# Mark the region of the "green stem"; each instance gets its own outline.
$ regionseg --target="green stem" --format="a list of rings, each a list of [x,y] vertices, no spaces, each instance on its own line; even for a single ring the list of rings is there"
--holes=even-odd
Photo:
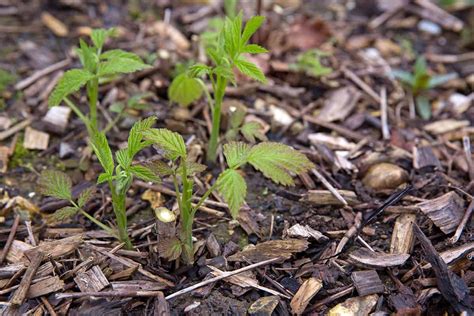
[[[119,235],[119,240],[125,243],[125,247],[128,249],[133,249],[132,244],[128,235],[127,228],[126,203],[125,205],[126,199],[125,194],[121,194],[116,192],[116,188],[112,181],[108,181],[109,187],[112,193],[112,200],[113,208],[115,215],[117,223]]]
[[[66,97],[67,98],[64,98],[65,103],[70,107],[73,111],[83,122],[86,126],[89,131],[90,129],[90,124],[89,120],[80,110],[73,102]]]
[[[181,173],[182,183],[182,188],[180,212],[181,218],[181,232],[180,236],[183,244],[183,258],[186,264],[192,264],[194,261],[194,256],[192,236],[192,226],[194,218],[194,215],[191,202],[192,194],[193,183],[188,177],[186,165],[186,157],[182,157],[181,163],[182,175]],[[177,196],[179,196],[179,189],[177,192]]]
[[[98,129],[97,118],[97,109],[98,95],[98,91],[99,85],[98,78],[94,78],[88,83],[87,87],[87,91],[89,100],[90,112],[89,114],[90,118],[90,122],[91,126],[97,130],[100,130]]]
[[[106,225],[101,222],[78,206],[74,201],[70,200],[70,202],[73,206],[77,208],[82,215],[86,217],[92,222],[101,228],[112,236],[117,238],[117,236],[113,229]]]
[[[212,113],[212,128],[208,147],[207,156],[207,160],[213,163],[216,161],[217,155],[218,140],[220,128],[221,110],[222,102],[224,97],[227,80],[221,76],[217,76],[216,84],[216,88],[214,92],[214,107]]]
[[[217,182],[217,180],[205,193],[200,199],[196,205],[192,210],[192,214],[196,214],[195,213],[204,202],[214,190],[216,186]]]

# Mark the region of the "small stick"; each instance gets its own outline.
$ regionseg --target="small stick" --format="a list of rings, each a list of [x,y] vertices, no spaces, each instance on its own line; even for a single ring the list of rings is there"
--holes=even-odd
[[[466,157],[467,162],[469,171],[469,176],[471,181],[473,181],[474,179],[474,164],[472,160],[472,156],[470,140],[469,136],[464,136],[463,139],[463,146]]]
[[[348,204],[347,202],[337,190],[315,169],[310,170],[334,196],[337,199],[345,206],[349,205]]]
[[[183,294],[188,293],[196,289],[223,279],[249,270],[258,267],[271,263],[281,260],[281,258],[274,258],[266,260],[232,271],[228,272],[224,272],[220,275],[203,281],[167,296],[164,298],[167,300],[174,298]]]
[[[0,265],[2,264],[6,257],[10,248],[11,244],[12,244],[17,231],[20,220],[20,215],[16,213],[12,227],[7,240],[1,254],[0,255]]]
[[[22,279],[18,288],[10,301],[11,305],[21,306],[25,299],[31,283],[35,274],[41,263],[45,255],[41,252],[37,251],[32,254],[31,262]]]
[[[361,79],[353,72],[345,67],[344,66],[342,70],[344,74],[344,75],[351,80],[378,103],[382,102],[378,94],[367,84]]]
[[[354,286],[351,286],[346,289],[341,291],[326,298],[322,300],[310,307],[307,311],[310,312],[322,306],[327,305],[335,300],[336,300],[344,296],[349,294],[354,290]]]
[[[46,297],[42,296],[40,298],[47,311],[48,311],[51,316],[57,316],[57,314],[54,309],[52,305],[50,303]]]
[[[468,52],[470,53],[466,53],[457,55],[446,55],[430,54],[426,54],[426,58],[431,61],[437,63],[456,63],[465,61],[474,60],[474,52]]]
[[[375,252],[375,251],[363,238],[359,235],[358,234],[357,238],[364,246],[370,250],[370,251]]]
[[[358,142],[364,139],[366,137],[365,136],[356,131],[350,130],[342,126],[332,123],[323,121],[314,117],[310,115],[304,115],[303,118],[304,120],[317,125],[321,126],[325,128],[330,129],[347,138],[352,139]]]
[[[390,131],[388,125],[387,104],[387,96],[386,89],[384,86],[381,91],[380,99],[381,99],[380,105],[381,107],[381,119],[382,131],[383,139],[385,140],[389,140],[390,138]]]
[[[387,21],[397,13],[401,9],[404,4],[403,5],[399,5],[387,10],[380,15],[373,19],[368,23],[369,28],[372,29],[376,29]]]
[[[36,240],[34,235],[32,227],[31,222],[30,220],[26,220],[25,223],[27,230],[30,242],[32,246],[37,246]],[[1,261],[0,263],[1,265]]]
[[[157,291],[142,291],[120,290],[115,291],[91,292],[60,293],[55,295],[56,299],[71,298],[76,298],[92,296],[95,297],[156,297],[163,292]]]
[[[30,118],[29,118],[15,125],[9,129],[0,133],[0,141],[2,141],[15,134],[28,126],[32,123],[32,119]]]
[[[57,63],[51,65],[34,73],[30,76],[18,82],[14,87],[17,90],[22,90],[29,86],[39,79],[55,71],[63,68],[69,65],[71,61],[68,57],[67,59],[61,61]]]
[[[472,214],[474,207],[474,200],[471,200],[471,201],[460,223],[457,228],[455,233],[450,239],[450,243],[454,244],[455,243],[457,242],[462,234],[463,230]]]

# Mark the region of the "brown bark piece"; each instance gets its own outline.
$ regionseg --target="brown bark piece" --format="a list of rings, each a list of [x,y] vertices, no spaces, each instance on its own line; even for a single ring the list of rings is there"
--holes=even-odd
[[[64,281],[59,278],[58,276],[54,276],[40,281],[36,283],[31,285],[28,291],[27,296],[28,299],[34,298],[46,295],[55,292],[59,291],[64,289]]]
[[[446,235],[456,230],[464,214],[463,200],[453,191],[434,199],[417,204],[421,211],[431,219],[437,227],[439,227]]]
[[[261,243],[256,245],[255,247],[249,248],[229,257],[228,260],[231,261],[245,261],[258,262],[263,261],[274,258],[279,258],[286,259],[290,258],[292,254],[306,250],[308,246],[308,242],[306,240],[296,239],[288,239],[284,240],[273,240]]]
[[[34,276],[44,257],[44,253],[37,251],[31,254],[31,260],[30,264],[23,277],[18,288],[10,301],[11,304],[19,306],[24,302],[32,280]]]
[[[334,196],[330,191],[326,190],[310,190],[302,197],[301,201],[306,201],[314,205],[328,205],[341,206],[344,204]],[[356,205],[360,203],[355,192],[346,190],[338,190],[338,192],[350,206]]]
[[[85,272],[80,273],[73,279],[78,286],[81,292],[98,292],[100,291],[109,285],[109,282],[103,273],[99,266],[95,265],[92,268]]]
[[[82,235],[77,235],[70,237],[52,241],[42,243],[38,246],[24,252],[27,256],[29,252],[38,251],[42,252],[46,254],[53,259],[61,257],[70,253],[77,249],[77,248],[82,242]]]
[[[389,254],[377,252],[373,252],[365,248],[361,248],[349,254],[349,259],[355,264],[359,266],[372,268],[375,269],[380,269],[397,266],[403,265],[410,256],[409,254]]]
[[[24,142],[23,146],[27,149],[33,149],[44,150],[48,148],[49,140],[49,134],[39,131],[29,127],[27,127],[25,131]]]
[[[416,214],[402,214],[397,217],[394,227],[391,240],[390,249],[390,253],[397,254],[407,254],[411,253],[413,247],[414,241],[413,228],[413,224],[416,220]]]
[[[441,169],[441,165],[438,159],[434,154],[433,149],[429,146],[424,146],[420,147],[414,147],[413,150],[413,165],[415,169],[432,168]]]
[[[293,313],[297,315],[301,315],[304,311],[312,298],[321,290],[322,286],[322,281],[313,277],[306,280],[300,287],[295,295],[291,301],[290,305]]]
[[[363,296],[372,294],[383,293],[385,288],[376,271],[374,270],[368,270],[364,271],[357,271],[352,273],[351,277],[354,283],[355,288],[356,288],[359,295]]]
[[[167,316],[171,315],[171,312],[170,307],[164,296],[162,292],[161,292],[157,294],[157,295],[154,302],[154,311],[153,315],[156,316]]]
[[[352,111],[359,100],[362,94],[353,86],[349,85],[350,86],[343,87],[333,91],[331,93],[324,103],[323,108],[317,117],[319,119],[326,122],[331,122],[340,120],[344,120]]]

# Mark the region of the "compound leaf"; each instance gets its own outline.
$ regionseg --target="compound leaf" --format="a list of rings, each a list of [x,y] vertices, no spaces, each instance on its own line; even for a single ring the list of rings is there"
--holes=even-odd
[[[86,70],[80,69],[73,69],[66,72],[59,81],[55,88],[51,94],[48,101],[49,106],[55,106],[59,105],[62,100],[70,94],[77,91],[89,81],[94,78],[93,74]]]
[[[244,179],[239,172],[233,169],[227,169],[219,175],[216,185],[218,192],[221,194],[228,205],[232,216],[235,219],[237,216],[240,209],[244,202],[247,192],[247,187],[246,183]]]
[[[294,185],[291,173],[299,174],[312,168],[313,165],[306,156],[286,145],[273,142],[263,142],[253,147],[250,152],[248,157],[248,161],[253,167],[261,172],[277,184],[288,185]]]
[[[95,131],[97,132],[93,132],[90,143],[93,150],[107,175],[112,176],[114,169],[114,162],[112,152],[108,143],[105,133]]]
[[[66,206],[58,210],[53,214],[53,218],[59,221],[62,221],[67,219],[73,216],[80,211],[79,210],[79,209],[75,207],[70,206]]]
[[[114,50],[109,50],[105,52],[100,55],[100,59],[105,60],[110,60],[118,58],[121,59],[128,59],[142,63],[143,63],[140,57],[134,53],[125,51],[120,49],[112,49]]]
[[[133,175],[140,179],[145,181],[156,182],[160,182],[159,178],[153,170],[143,165],[135,165],[130,167],[130,170]]]
[[[54,170],[47,170],[42,172],[39,181],[39,192],[44,195],[54,197],[60,199],[67,200],[71,200],[72,198],[71,188],[72,186],[71,180],[68,175],[62,172]]]
[[[91,199],[94,192],[95,192],[95,188],[94,187],[91,187],[87,188],[80,193],[77,203],[80,208],[84,207],[87,202]]]
[[[260,123],[253,121],[245,123],[240,130],[242,134],[246,140],[252,143],[255,143],[257,138],[258,139],[262,141],[266,141],[267,137],[261,132],[262,127]]]
[[[241,52],[244,53],[254,54],[267,53],[268,51],[267,49],[259,45],[255,44],[251,44],[244,46]]]
[[[257,30],[258,30],[265,20],[265,16],[254,16],[248,20],[244,28],[244,30],[242,34],[242,42],[244,45]]]
[[[151,141],[158,147],[164,151],[167,158],[171,160],[175,160],[179,157],[186,158],[186,148],[184,140],[180,134],[171,131],[167,129],[149,129],[145,131],[144,130],[143,134],[145,138]]]
[[[199,79],[191,77],[188,74],[184,73],[175,77],[172,82],[168,90],[168,96],[170,100],[179,104],[182,106],[187,106],[200,98],[203,92],[203,88],[199,82]]]
[[[142,149],[150,145],[150,142],[143,142],[143,132],[146,130],[151,128],[156,121],[156,116],[152,116],[145,119],[139,121],[135,123],[130,131],[128,139],[128,146],[127,150],[130,158],[131,159]]]
[[[99,64],[98,69],[98,76],[104,76],[118,74],[124,74],[131,73],[151,67],[140,60],[133,59],[127,58],[122,58],[114,57],[116,58],[111,58],[106,61]]]

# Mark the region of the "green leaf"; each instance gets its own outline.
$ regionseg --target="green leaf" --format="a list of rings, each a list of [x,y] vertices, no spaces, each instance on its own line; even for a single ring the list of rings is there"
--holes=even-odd
[[[90,187],[88,188],[87,188],[80,193],[78,200],[78,205],[80,208],[84,207],[87,202],[91,199],[95,191],[95,187]]]
[[[97,180],[97,184],[100,184],[109,181],[114,180],[115,178],[112,174],[104,173],[100,173]]]
[[[245,118],[245,116],[247,112],[247,108],[243,105],[237,103],[236,105],[232,105],[229,107],[230,117],[230,124],[231,128],[239,128],[242,124]]]
[[[313,165],[306,156],[286,145],[273,142],[264,142],[257,145],[252,148],[248,157],[248,161],[253,167],[261,172],[277,184],[288,185],[295,185],[290,173],[300,174],[314,167]]]
[[[188,76],[188,74],[183,73],[174,78],[168,90],[168,96],[170,100],[179,104],[182,106],[187,106],[200,98],[203,92],[203,89],[198,79]]]
[[[94,131],[90,143],[92,148],[107,175],[112,176],[114,171],[114,166],[115,168],[112,152],[109,146],[105,133]]]
[[[145,69],[151,67],[140,60],[139,61],[134,59],[126,58],[111,58],[106,61],[99,64],[98,69],[98,76],[105,76],[119,74],[124,74],[131,73]]]
[[[130,167],[130,172],[135,176],[140,179],[145,181],[156,182],[161,182],[159,177],[157,176],[153,170],[143,165],[135,165]]]
[[[138,62],[143,63],[143,62],[139,56],[131,52],[129,52],[119,49],[112,49],[114,50],[109,50],[105,52],[100,55],[100,59],[103,60],[122,59],[129,59]]]
[[[414,78],[412,74],[408,72],[401,70],[393,70],[392,73],[393,76],[398,79],[403,83],[411,87],[414,83]]]
[[[265,75],[263,73],[258,67],[258,66],[253,63],[246,60],[242,57],[239,59],[234,61],[235,66],[237,67],[240,72],[250,77],[263,83],[267,82],[266,81]]]
[[[215,67],[212,72],[215,74],[223,77],[230,81],[231,83],[235,84],[235,76],[233,70],[229,66],[225,65],[220,65],[216,67]]]
[[[251,151],[251,149],[249,145],[242,142],[231,142],[224,145],[223,148],[224,155],[226,159],[227,163],[230,168],[234,169],[248,162],[248,157]]]
[[[98,50],[101,50],[104,44],[106,39],[114,32],[114,29],[108,29],[110,30],[102,29],[94,29],[91,34],[91,37],[92,41]]]
[[[96,65],[95,53],[94,53],[92,48],[87,45],[81,38],[80,40],[80,49],[78,49],[79,55],[81,62],[85,69],[92,73],[95,71]]]
[[[149,142],[143,142],[143,132],[149,129],[153,126],[156,121],[156,116],[152,116],[145,119],[139,121],[135,123],[130,131],[128,139],[128,145],[127,149],[129,157],[132,160],[135,155],[141,150],[152,144]]]
[[[116,151],[115,155],[117,163],[123,168],[123,169],[128,170],[132,162],[132,158],[129,156],[128,151],[127,149],[121,149],[117,151]]]
[[[73,216],[79,212],[79,209],[75,207],[70,206],[66,206],[58,210],[53,214],[53,218],[56,220],[61,221],[68,219]]]
[[[189,68],[189,76],[192,77],[200,77],[204,75],[209,74],[211,68],[208,66],[204,64],[200,63],[194,65]]]
[[[80,69],[73,69],[66,72],[59,81],[55,87],[49,98],[48,102],[49,106],[56,106],[60,104],[62,100],[70,94],[77,91],[89,81],[94,78],[93,74],[86,70]]]
[[[240,130],[242,134],[246,140],[252,143],[255,143],[257,138],[258,139],[262,141],[266,141],[267,137],[261,132],[262,128],[261,124],[257,122],[253,121],[245,123]]]
[[[216,185],[218,191],[223,197],[225,201],[228,205],[232,216],[235,219],[238,215],[238,213],[245,200],[247,192],[247,187],[246,183],[244,179],[239,172],[233,169],[227,169],[219,175],[217,180]]]
[[[155,175],[160,176],[166,176],[171,175],[175,172],[174,171],[169,165],[164,162],[159,160],[155,160],[155,161],[148,162],[144,164],[144,165],[152,171]]]
[[[417,111],[421,118],[425,119],[426,120],[430,118],[431,116],[431,105],[427,97],[423,96],[424,95],[420,95],[416,97],[416,105]]]
[[[67,200],[71,200],[72,198],[71,188],[72,186],[71,180],[68,175],[62,172],[53,170],[46,170],[41,173],[39,181],[39,192],[44,195],[54,197],[60,199]]]
[[[149,129],[143,132],[145,138],[151,141],[158,147],[164,151],[167,158],[171,160],[175,160],[179,157],[184,158],[186,157],[186,148],[184,140],[180,134],[171,131],[167,129]]]
[[[418,57],[415,64],[414,69],[415,76],[427,74],[427,65],[426,60],[424,57],[420,56],[421,57]]]
[[[207,167],[205,165],[198,163],[194,161],[190,161],[188,158],[186,161],[186,173],[188,176],[203,172],[204,171],[205,171]],[[180,174],[182,173],[182,161],[181,163],[178,169],[177,168],[177,173]]]
[[[443,75],[439,75],[431,77],[428,84],[428,88],[433,88],[437,86],[443,85],[443,84],[459,77],[458,76],[456,73],[450,73]]]
[[[258,30],[265,20],[265,16],[254,16],[248,20],[245,26],[244,30],[242,34],[242,43],[244,44],[248,42],[248,41],[254,33]]]
[[[244,46],[240,53],[247,53],[254,54],[267,53],[268,51],[267,49],[259,45],[255,44],[251,44]]]

